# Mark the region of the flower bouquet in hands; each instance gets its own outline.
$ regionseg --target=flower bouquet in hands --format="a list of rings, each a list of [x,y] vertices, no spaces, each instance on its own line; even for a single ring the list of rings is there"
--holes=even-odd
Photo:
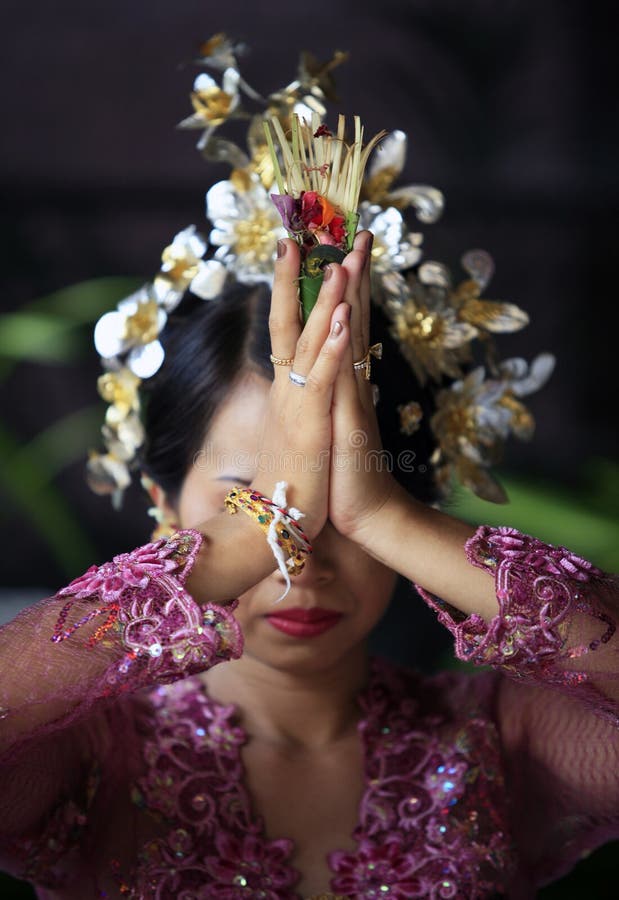
[[[292,116],[290,138],[286,134],[278,118],[274,117],[263,123],[279,194],[272,193],[271,198],[289,235],[299,243],[301,254],[300,293],[304,324],[316,302],[323,278],[325,266],[332,262],[341,262],[352,248],[359,220],[359,199],[366,165],[371,152],[387,132],[380,132],[364,147],[362,126],[359,117],[354,116],[354,141],[348,145],[345,141],[345,116],[339,115],[337,133],[333,134],[320,120],[314,113],[310,123],[296,115]]]

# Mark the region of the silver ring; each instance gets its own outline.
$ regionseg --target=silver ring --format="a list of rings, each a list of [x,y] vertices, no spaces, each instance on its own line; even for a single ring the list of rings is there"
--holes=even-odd
[[[288,374],[289,380],[294,384],[298,386],[304,387],[306,383],[306,377],[295,372],[291,369]]]

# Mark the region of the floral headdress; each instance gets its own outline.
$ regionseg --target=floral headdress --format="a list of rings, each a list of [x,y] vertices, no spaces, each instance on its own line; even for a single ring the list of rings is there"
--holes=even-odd
[[[179,128],[200,130],[197,147],[206,161],[225,162],[232,168],[228,179],[215,183],[206,193],[206,214],[213,226],[206,240],[192,225],[179,233],[163,251],[161,267],[154,279],[100,318],[95,329],[95,344],[105,371],[98,381],[99,392],[108,405],[102,433],[106,452],[91,453],[87,469],[88,484],[99,494],[111,494],[117,506],[137,464],[137,452],[145,438],[140,416],[139,385],[158,371],[165,355],[159,336],[169,316],[188,292],[209,303],[218,299],[229,283],[272,283],[277,240],[289,234],[301,247],[300,295],[306,320],[317,295],[324,265],[349,253],[358,227],[374,232],[372,255],[372,298],[387,315],[391,333],[420,383],[434,386],[436,409],[429,421],[437,446],[432,461],[438,486],[446,493],[454,477],[484,499],[503,503],[507,497],[489,469],[501,459],[504,441],[511,434],[526,440],[533,434],[534,420],[521,399],[541,387],[552,372],[555,358],[544,352],[529,364],[519,357],[500,362],[492,335],[519,330],[528,323],[528,315],[515,305],[481,298],[494,270],[492,260],[484,250],[468,251],[460,260],[467,277],[456,285],[443,263],[421,260],[422,234],[410,230],[403,214],[412,209],[420,223],[432,224],[440,217],[444,203],[441,191],[426,185],[393,186],[404,167],[407,139],[402,131],[376,135],[364,148],[361,121],[355,116],[353,141],[346,144],[345,119],[340,115],[335,134],[326,126],[327,102],[335,99],[332,72],[347,56],[340,52],[324,64],[303,52],[295,81],[264,98],[243,80],[237,59],[244,48],[220,33],[201,46],[197,65],[217,74],[217,78],[204,71],[196,77],[191,95],[193,114],[179,123]],[[420,425],[421,407],[413,400],[398,408],[402,432],[412,436]],[[235,118],[248,121],[246,150],[220,134],[222,127]],[[370,163],[370,151],[380,142]]]

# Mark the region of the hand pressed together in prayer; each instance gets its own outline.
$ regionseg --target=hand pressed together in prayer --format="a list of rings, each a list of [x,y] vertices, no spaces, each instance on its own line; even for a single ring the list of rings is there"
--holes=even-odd
[[[364,359],[372,342],[371,331],[370,267],[373,235],[365,230],[356,236],[354,248],[341,265],[347,276],[345,299],[351,308],[350,321],[351,338],[345,349],[335,385],[332,412],[333,439],[332,443],[329,494],[329,519],[340,533],[353,540],[369,525],[376,514],[396,491],[397,484],[385,459],[375,409],[372,381],[366,377],[364,368],[354,368],[353,364]]]
[[[334,384],[350,335],[348,320],[351,306],[345,301],[348,274],[338,265],[329,266],[315,307],[305,327],[300,324],[297,288],[300,259],[298,246],[292,239],[279,241],[269,323],[272,355],[279,360],[293,362],[274,364],[274,379],[271,385],[257,458],[257,473],[251,486],[271,497],[276,481],[285,480],[290,486],[288,502],[304,512],[304,527],[311,538],[322,530],[328,515],[329,460],[332,437],[331,410]],[[305,385],[292,383],[290,373],[305,381]]]
[[[274,365],[275,373],[259,456],[260,470],[251,485],[269,494],[277,477],[285,478],[290,484],[290,502],[304,511],[310,534],[319,532],[328,517],[339,532],[353,539],[356,529],[379,509],[394,490],[395,482],[387,467],[380,465],[381,442],[374,407],[371,382],[365,378],[364,369],[353,369],[353,363],[364,358],[369,347],[370,319],[370,259],[372,236],[368,231],[357,234],[353,250],[340,265],[331,263],[316,305],[304,328],[299,321],[297,291],[299,251],[293,240],[281,241],[282,255],[277,262],[270,320],[272,354],[279,359],[294,359],[292,365]],[[291,382],[289,372],[307,378],[304,388]],[[330,330],[335,321],[342,323],[342,332],[335,336]],[[278,472],[273,471],[272,461],[279,463]]]

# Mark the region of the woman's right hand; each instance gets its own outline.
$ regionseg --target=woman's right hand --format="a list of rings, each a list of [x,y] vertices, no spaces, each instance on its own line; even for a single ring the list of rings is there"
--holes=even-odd
[[[302,388],[289,379],[290,365],[274,365],[274,379],[270,392],[252,486],[271,498],[277,481],[288,482],[287,503],[306,514],[301,524],[311,540],[321,531],[327,519],[329,490],[330,452],[332,437],[331,406],[334,385],[342,357],[349,341],[350,330],[348,325],[350,306],[343,301],[348,273],[335,263],[327,267],[317,302],[304,328],[299,315],[298,284],[300,265],[299,248],[293,239],[285,239],[278,244],[280,256],[276,263],[269,322],[272,354],[279,358],[293,358],[292,371],[308,379]]]

